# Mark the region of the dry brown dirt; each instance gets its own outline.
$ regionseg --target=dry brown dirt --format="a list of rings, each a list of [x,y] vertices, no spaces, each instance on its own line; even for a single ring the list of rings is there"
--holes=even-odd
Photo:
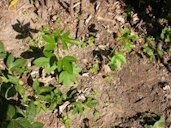
[[[81,116],[72,117],[71,123],[73,128],[111,128],[120,127],[127,128],[125,127],[141,128],[143,127],[141,118],[143,115],[151,113],[168,118],[169,116],[171,104],[170,103],[170,98],[171,74],[162,64],[158,63],[153,64],[148,62],[134,52],[127,56],[128,59],[127,64],[124,65],[121,71],[113,72],[109,72],[105,70],[106,62],[105,54],[101,52],[113,47],[116,42],[114,40],[114,35],[119,33],[119,30],[124,27],[132,29],[129,23],[127,23],[123,15],[123,11],[124,3],[117,1],[106,2],[105,0],[100,0],[93,2],[93,0],[78,0],[74,2],[78,5],[75,8],[75,17],[71,17],[66,8],[62,7],[57,0],[45,0],[47,1],[46,5],[38,3],[34,6],[29,4],[28,0],[22,0],[10,10],[7,10],[7,1],[2,0],[0,3],[0,40],[4,43],[6,51],[11,51],[17,56],[18,56],[27,49],[27,42],[38,35],[33,31],[29,34],[25,33],[26,38],[22,39],[17,39],[16,37],[24,32],[30,32],[30,30],[39,29],[44,24],[48,24],[52,27],[60,27],[70,31],[73,38],[84,39],[89,35],[95,36],[95,45],[80,49],[73,46],[67,54],[72,54],[78,58],[78,63],[84,72],[82,76],[80,76],[78,87],[84,89],[91,88],[95,89],[98,93],[96,97],[100,103],[97,107],[100,113],[100,117],[98,119],[94,118],[91,112]],[[95,51],[104,54],[102,62],[101,70],[96,74],[86,74],[88,64],[93,63],[94,58],[99,59],[95,54],[94,56]],[[55,116],[46,114],[42,114],[37,120],[45,123],[45,128],[56,128],[64,126],[59,125]],[[51,21],[57,18],[60,18],[61,22],[59,24],[55,24]],[[112,75],[112,80],[107,80],[103,78],[108,75]],[[17,26],[23,30],[16,32],[15,29]],[[81,5],[78,3],[81,2]]]

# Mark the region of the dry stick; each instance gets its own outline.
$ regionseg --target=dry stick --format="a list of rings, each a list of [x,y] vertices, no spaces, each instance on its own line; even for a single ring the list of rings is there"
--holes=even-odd
[[[73,6],[73,0],[70,0],[70,13],[71,17],[74,17],[74,13]]]

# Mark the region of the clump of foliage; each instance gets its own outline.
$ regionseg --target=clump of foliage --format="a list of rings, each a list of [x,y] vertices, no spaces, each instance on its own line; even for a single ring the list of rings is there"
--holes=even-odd
[[[87,110],[92,109],[96,112],[95,106],[99,103],[97,100],[93,98],[93,95],[85,95],[80,98],[80,90],[79,90],[73,86],[78,83],[77,79],[81,70],[76,64],[77,59],[73,56],[69,55],[63,56],[59,56],[60,44],[62,45],[64,50],[69,50],[69,44],[78,44],[78,41],[69,37],[69,32],[66,32],[56,29],[50,33],[47,28],[46,30],[41,31],[44,43],[37,48],[42,52],[41,56],[32,59],[31,67],[28,67],[28,60],[21,57],[17,58],[10,53],[6,53],[2,42],[0,42],[0,56],[2,65],[0,72],[0,100],[3,103],[0,102],[0,107],[6,106],[6,110],[4,110],[3,114],[2,123],[0,126],[10,128],[16,127],[19,128],[41,128],[44,126],[40,123],[34,122],[34,119],[39,112],[44,111],[50,111],[52,112],[57,109],[60,110],[61,106],[67,103],[66,107],[63,107],[63,110],[59,111],[60,119],[66,126],[68,128],[70,127],[70,123],[69,118],[67,113],[70,112],[73,114],[82,114]],[[60,86],[53,86],[55,85],[40,82],[39,80],[41,76],[48,76],[55,77],[56,81]],[[29,78],[32,71],[32,66],[37,67],[40,74],[34,78],[31,77],[31,83]],[[60,85],[64,87],[66,91],[61,91]],[[29,94],[27,89],[30,85],[31,89]]]
[[[171,27],[170,26],[166,26],[162,31],[160,36],[162,40],[163,40],[167,43],[171,42]]]
[[[151,60],[149,61],[154,61],[157,57],[159,59],[163,57],[163,52],[164,52],[161,45],[156,45],[155,40],[153,37],[148,37],[145,39],[145,43],[143,47],[143,53]]]
[[[118,44],[118,45],[123,44],[120,46],[121,48],[117,50],[118,49],[114,49],[113,54],[110,60],[109,65],[112,70],[120,70],[122,65],[122,64],[126,63],[126,54],[132,51],[133,46],[133,42],[139,37],[136,35],[130,33],[132,32],[128,29],[126,28],[121,30],[121,33],[120,37],[117,38]]]
[[[162,116],[159,120],[154,123],[154,125],[149,125],[145,124],[144,128],[165,128],[165,121],[163,117]]]
[[[160,35],[160,38],[158,39],[153,38],[155,37],[150,36],[146,38],[145,39],[145,43],[143,47],[143,52],[150,60],[151,61],[160,60],[162,59],[165,52],[170,52],[171,50],[171,28],[170,26],[166,26],[162,31]]]
[[[72,56],[59,57],[54,53],[58,53],[59,48],[57,47],[59,42],[62,44],[64,49],[67,50],[68,48],[68,44],[78,44],[78,41],[70,38],[69,36],[69,32],[64,32],[57,29],[52,32],[54,33],[46,33],[45,31],[42,37],[43,39],[46,43],[41,49],[43,49],[43,56],[38,58],[33,61],[33,64],[38,67],[42,67],[43,69],[43,74],[45,74],[45,75],[50,73],[57,74],[57,79],[59,79],[59,83],[63,83],[64,85],[69,87],[70,86],[74,83],[77,83],[77,78],[79,74],[80,70],[78,66],[76,66],[75,61],[76,63],[76,58]],[[62,33],[64,34],[61,34]]]

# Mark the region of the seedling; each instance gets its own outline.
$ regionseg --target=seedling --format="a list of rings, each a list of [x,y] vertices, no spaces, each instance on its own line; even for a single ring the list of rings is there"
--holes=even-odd
[[[152,37],[147,37],[145,43],[143,47],[143,53],[148,56],[151,62],[155,60],[156,58],[156,57],[160,59],[161,58],[163,57],[163,50],[161,45],[158,45],[158,47],[155,43],[155,39]]]
[[[65,57],[61,59],[57,62],[57,66],[58,72],[60,72],[59,78],[59,82],[64,84],[64,85],[68,87],[72,85],[73,83],[77,83],[77,77],[79,76],[80,68],[79,68],[75,65],[72,63],[76,61],[76,59],[74,57],[70,56],[65,56]]]
[[[97,72],[99,69],[99,65],[100,64],[97,63],[93,64],[93,65],[89,70],[90,73],[97,73]]]
[[[130,29],[124,28],[126,29],[122,29],[121,32],[121,36],[117,38],[119,39],[116,39],[124,45],[124,49],[123,47],[122,51],[129,52],[132,50],[133,46],[133,41],[134,41],[139,37],[137,35],[133,34],[132,35]]]
[[[109,64],[110,68],[113,70],[120,70],[122,65],[122,64],[126,63],[126,53],[127,53],[131,52],[133,47],[133,43],[131,42],[136,41],[134,40],[138,38],[138,36],[130,33],[132,32],[130,30],[126,28],[127,29],[122,29],[121,32],[121,36],[117,38],[117,41],[121,43],[123,46],[120,47],[122,48],[118,50],[114,50],[113,54],[108,64]]]
[[[90,98],[88,98],[85,100],[80,100],[72,103],[72,113],[75,114],[83,114],[83,111],[84,113],[86,109],[90,108],[91,109],[95,108],[95,107],[98,103],[99,102],[95,99],[88,97]]]
[[[166,43],[170,43],[171,41],[171,27],[170,26],[166,26],[162,31],[161,36],[160,34],[161,39],[165,41]]]
[[[115,53],[111,59],[109,63],[110,68],[113,70],[120,70],[121,69],[121,65],[125,63],[126,63],[126,57],[124,53],[122,52],[115,52]]]

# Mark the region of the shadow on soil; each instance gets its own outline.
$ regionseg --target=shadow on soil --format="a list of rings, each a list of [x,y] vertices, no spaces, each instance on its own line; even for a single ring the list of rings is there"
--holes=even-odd
[[[38,30],[30,28],[30,23],[29,22],[24,24],[24,22],[19,22],[21,21],[17,20],[17,23],[13,25],[12,26],[13,29],[17,32],[18,32],[18,36],[17,34],[16,39],[24,39],[28,37],[33,38],[32,34],[33,32],[33,34],[38,32]]]
[[[145,27],[147,30],[147,35],[151,35],[155,37],[159,35],[160,35],[161,31],[163,28],[165,26],[169,24],[170,24],[171,20],[168,21],[164,19],[170,19],[169,12],[171,12],[169,8],[170,8],[171,2],[171,1],[167,0],[135,0],[137,1],[129,0],[120,0],[125,3],[126,7],[125,10],[129,8],[130,12],[132,10],[133,12],[138,14],[138,16],[140,19],[141,22],[142,19],[144,23],[145,21]],[[132,27],[136,27],[140,22],[139,22],[136,24],[132,25]]]

